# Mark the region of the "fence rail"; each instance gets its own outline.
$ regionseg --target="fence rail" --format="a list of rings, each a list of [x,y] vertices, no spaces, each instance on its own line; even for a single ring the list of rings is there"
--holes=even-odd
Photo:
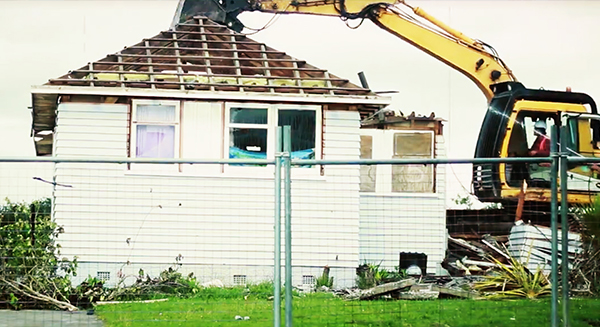
[[[587,175],[587,184],[600,182],[589,167],[600,159],[568,156],[564,145],[559,149],[555,129],[552,134],[553,151],[550,157],[525,158],[425,159],[292,159],[289,130],[280,130],[274,159],[182,159],[39,157],[32,158],[0,157],[0,195],[9,199],[0,209],[2,271],[0,277],[0,300],[5,308],[57,308],[73,310],[95,307],[105,321],[145,325],[167,321],[226,326],[237,320],[249,320],[248,324],[281,326],[382,325],[398,322],[402,325],[415,325],[414,311],[433,318],[422,323],[442,322],[454,326],[459,318],[467,324],[496,324],[505,317],[494,306],[507,305],[506,311],[516,317],[520,326],[565,323],[581,316],[570,317],[569,295],[578,296],[581,285],[571,272],[587,265],[592,245],[582,236],[598,226],[585,223],[568,201],[569,181]],[[514,202],[517,211],[511,211],[502,203],[479,203],[480,209],[472,208],[478,200],[464,184],[447,182],[457,177],[453,167],[466,164],[513,164],[524,164],[528,172],[548,177],[552,198],[535,205]],[[534,272],[537,264],[543,265],[535,296],[551,293],[550,302],[518,302],[520,307],[473,299],[504,292],[482,286],[498,268],[515,269],[517,262]],[[154,300],[158,297],[171,300],[107,307],[106,301]],[[431,305],[410,299],[436,299],[442,297],[463,299]],[[548,312],[543,320],[535,320],[528,310]],[[471,313],[473,318],[452,315],[458,310]],[[521,192],[539,192],[535,185]],[[490,317],[476,316],[475,311],[487,312]],[[527,223],[535,215],[537,224]],[[432,170],[420,169],[424,166],[435,166]],[[448,205],[460,206],[449,212]],[[199,168],[186,171],[183,166]]]

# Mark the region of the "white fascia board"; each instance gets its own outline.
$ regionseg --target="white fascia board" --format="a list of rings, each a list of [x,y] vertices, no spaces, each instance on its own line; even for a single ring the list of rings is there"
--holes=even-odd
[[[391,102],[391,97],[377,96],[340,96],[313,94],[287,94],[265,93],[237,92],[190,91],[157,89],[143,89],[108,87],[91,87],[69,86],[41,85],[43,86],[32,86],[31,91],[32,94],[50,94],[83,95],[118,96],[141,97],[164,97],[182,99],[205,100],[253,101],[278,102],[285,101],[285,102],[308,103],[326,104],[330,103],[343,104],[359,104],[388,106]]]

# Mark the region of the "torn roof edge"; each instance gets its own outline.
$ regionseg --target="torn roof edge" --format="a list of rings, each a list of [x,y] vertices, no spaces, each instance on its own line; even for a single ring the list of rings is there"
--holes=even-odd
[[[377,124],[389,122],[394,122],[415,120],[447,122],[447,120],[443,118],[435,116],[435,112],[432,112],[427,116],[420,114],[418,114],[413,110],[410,115],[406,116],[401,110],[392,108],[388,106],[388,107],[383,108],[376,112],[361,120],[361,124]]]
[[[106,87],[93,87],[53,85],[36,85],[31,87],[31,95],[42,94],[87,95],[106,95],[117,96],[171,98],[202,100],[261,101],[280,101],[306,103],[311,103],[330,104],[334,103],[343,104],[364,104],[382,106],[388,106],[391,102],[391,97],[378,96],[374,95],[338,95],[322,94],[272,93],[250,92],[210,91],[159,89],[124,88]]]

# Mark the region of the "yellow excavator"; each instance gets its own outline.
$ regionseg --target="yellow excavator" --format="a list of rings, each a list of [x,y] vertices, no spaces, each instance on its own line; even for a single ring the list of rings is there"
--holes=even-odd
[[[577,92],[528,89],[516,79],[512,72],[499,57],[493,47],[481,41],[466,36],[426,13],[423,9],[410,6],[403,1],[386,2],[359,0],[180,0],[173,22],[173,26],[195,16],[204,16],[241,33],[245,25],[237,17],[242,12],[254,11],[279,14],[302,14],[332,16],[347,20],[369,20],[381,28],[420,49],[470,78],[484,94],[488,102],[488,108],[481,127],[475,151],[474,158],[489,158],[524,157],[534,155],[531,150],[536,138],[548,138],[551,125],[568,126],[570,137],[566,141],[570,156],[600,156],[600,119],[595,102],[589,95]],[[473,164],[473,193],[481,202],[514,203],[520,194],[523,181],[527,182],[526,203],[548,207],[551,197],[550,168],[545,164],[492,164]],[[570,165],[568,175],[568,203],[589,203],[600,190],[600,177],[594,165]]]

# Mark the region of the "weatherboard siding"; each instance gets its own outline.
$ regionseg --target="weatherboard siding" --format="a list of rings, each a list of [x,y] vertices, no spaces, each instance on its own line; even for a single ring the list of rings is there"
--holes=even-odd
[[[250,279],[258,274],[272,274],[273,252],[274,180],[269,174],[234,177],[221,173],[221,165],[171,165],[166,169],[156,170],[161,166],[151,165],[153,171],[145,172],[146,166],[120,164],[58,163],[55,167],[55,182],[72,187],[57,186],[54,195],[54,216],[58,224],[64,226],[65,233],[60,236],[61,256],[79,258],[82,279],[106,268],[114,275],[117,269],[124,269],[135,274],[140,266],[147,271],[159,271],[176,262],[176,257],[183,256],[181,263],[188,269],[196,269],[196,275],[222,279],[227,284],[231,276],[218,276],[215,272],[247,274]],[[293,264],[303,273],[318,274],[326,264],[339,273],[340,280],[352,281],[359,254],[359,171],[357,166],[326,166],[322,177],[316,168],[308,178],[302,167],[292,171],[292,224]],[[129,109],[126,105],[112,104],[62,103],[58,108],[54,152],[57,158],[88,157],[127,157]],[[183,157],[217,159],[222,153],[221,105],[217,103],[184,102],[182,106],[181,141]],[[325,110],[324,115],[323,159],[357,159],[359,155],[359,116],[357,112]],[[303,172],[302,176],[294,178],[295,172]],[[190,139],[207,141],[193,143]]]
[[[107,105],[103,104],[81,103],[61,103],[57,113],[54,147],[56,156],[69,157],[87,157],[91,156],[110,157],[126,157],[127,145],[122,139],[127,137],[128,125],[128,106],[120,104]]]

